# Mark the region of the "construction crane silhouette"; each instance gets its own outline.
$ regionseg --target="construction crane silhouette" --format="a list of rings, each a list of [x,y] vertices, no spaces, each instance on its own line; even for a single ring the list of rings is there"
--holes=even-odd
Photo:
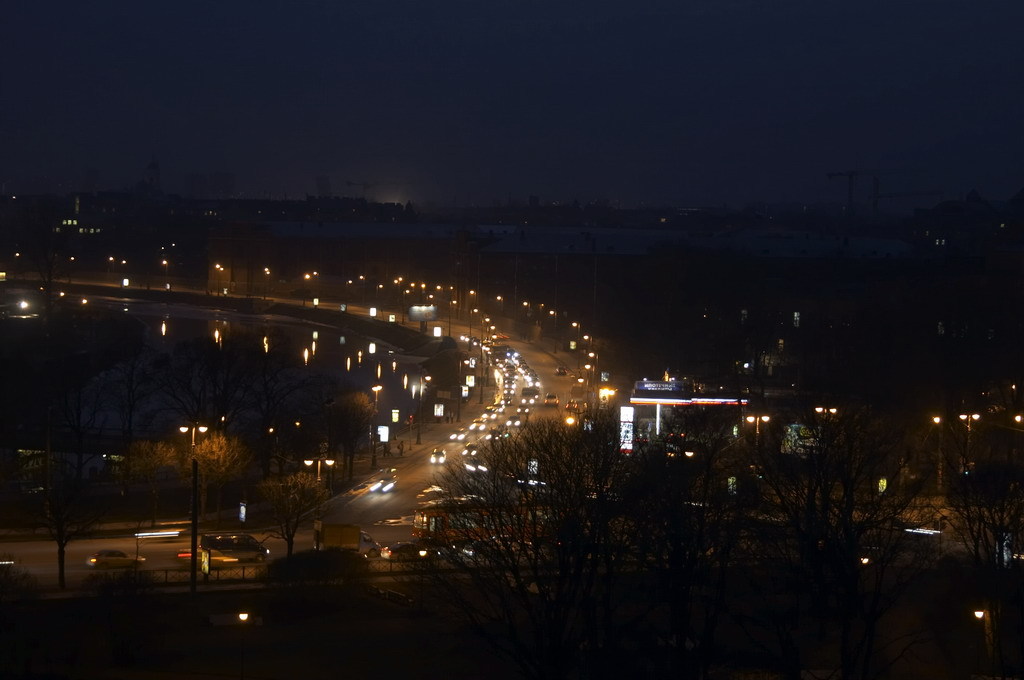
[[[880,199],[919,197],[934,196],[943,197],[945,192],[941,190],[922,190],[898,192],[884,194],[880,193],[880,182],[878,176],[873,176],[872,181],[872,192],[871,196],[872,214],[873,219],[878,217],[878,203]]]

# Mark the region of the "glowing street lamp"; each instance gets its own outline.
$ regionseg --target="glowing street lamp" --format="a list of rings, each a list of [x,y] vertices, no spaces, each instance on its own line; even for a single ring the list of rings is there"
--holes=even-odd
[[[374,385],[371,389],[374,394],[374,409],[370,432],[371,456],[371,467],[375,469],[377,465],[376,450],[376,442],[373,429],[377,419],[378,409],[378,402],[379,394],[383,387],[382,385]]]
[[[322,482],[321,473],[321,462],[330,468],[335,464],[335,460],[330,458],[317,458],[315,459],[306,459],[302,462],[308,467],[311,467],[315,461],[316,465],[316,478],[317,482]]]
[[[190,450],[191,460],[191,484],[192,488],[191,511],[191,543],[190,566],[190,593],[195,595],[197,586],[198,546],[198,490],[198,460],[195,455],[196,441],[196,432],[204,433],[208,430],[207,426],[197,425],[189,426],[180,426],[179,431],[184,434],[191,432],[191,446]]]
[[[760,444],[761,440],[760,433],[761,422],[767,424],[770,420],[770,416],[766,415],[754,416],[756,415],[750,415],[745,418],[746,422],[755,426],[755,448],[760,451]]]
[[[971,414],[959,414],[958,417],[961,422],[965,424],[966,428],[966,435],[964,451],[962,456],[961,465],[961,472],[967,472],[971,459],[971,440],[972,424],[980,420],[981,416],[977,413]]]
[[[423,394],[431,379],[431,376],[426,375],[420,384],[418,410],[416,421],[417,430],[416,437],[416,443],[417,445],[421,444],[421,428],[423,417]]]
[[[240,645],[240,679],[244,680],[245,676],[245,640],[243,634]],[[239,612],[237,616],[239,623],[244,625],[249,621],[250,617],[249,613],[245,612]]]

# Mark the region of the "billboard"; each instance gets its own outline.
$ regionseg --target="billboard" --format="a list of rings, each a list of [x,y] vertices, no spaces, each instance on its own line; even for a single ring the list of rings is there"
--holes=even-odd
[[[413,321],[435,321],[438,317],[438,311],[436,305],[414,305],[409,308],[408,315],[409,319]]]
[[[620,450],[624,453],[631,453],[633,449],[634,437],[634,425],[633,421],[634,415],[634,407],[628,406],[622,406],[620,409]]]
[[[803,456],[813,453],[814,449],[817,445],[817,438],[814,431],[810,428],[802,424],[797,423],[787,424],[784,430],[781,448],[781,453]]]

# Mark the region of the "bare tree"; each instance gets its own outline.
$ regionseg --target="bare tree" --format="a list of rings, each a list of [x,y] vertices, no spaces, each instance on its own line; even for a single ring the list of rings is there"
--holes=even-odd
[[[547,420],[528,423],[516,436],[497,440],[479,453],[471,471],[454,460],[439,483],[444,490],[437,506],[444,509],[429,538],[444,546],[448,559],[463,578],[438,578],[433,582],[446,601],[457,608],[497,650],[513,659],[529,678],[563,678],[598,658],[613,658],[604,652],[617,646],[617,634],[633,612],[629,598],[615,598],[624,592],[617,588],[632,532],[616,488],[631,463],[618,449],[617,424],[607,417],[597,417],[585,427],[568,427],[560,422]]]
[[[733,566],[733,554],[751,498],[741,486],[746,482],[734,432],[737,415],[734,410],[711,409],[689,409],[666,422],[662,439],[634,452],[638,469],[628,492],[633,499],[637,559],[643,572],[652,578],[652,606],[664,605],[668,613],[659,635],[675,644],[670,645],[669,671],[674,678],[705,678],[716,657],[716,635],[720,620],[727,612],[726,597],[727,579]]]
[[[1020,543],[1024,540],[1024,465],[1016,461],[986,460],[952,477],[946,503],[951,515],[951,526],[967,548],[976,583],[979,587],[977,595],[984,600],[988,618],[986,624],[992,632],[988,637],[989,650],[994,670],[1011,675],[1024,657],[1024,639],[1018,637],[1015,659],[1011,657],[1003,630],[1024,625],[1024,589],[1019,570]]]
[[[103,376],[95,377],[95,370],[91,363],[78,359],[73,368],[69,365],[61,377],[61,391],[57,398],[56,411],[60,418],[60,426],[70,434],[75,456],[75,477],[80,483],[87,462],[90,457],[87,453],[87,442],[90,437],[98,434],[102,431],[104,423],[104,409],[107,396],[110,392],[104,384]]]
[[[254,336],[246,332],[224,336],[198,338],[178,344],[171,355],[162,357],[155,365],[158,371],[160,390],[168,402],[169,409],[187,422],[216,421],[222,430],[230,430],[235,421],[249,406],[249,389],[254,376],[254,358],[260,344]]]
[[[808,435],[799,448],[765,447],[755,453],[763,486],[765,523],[754,535],[760,568],[750,570],[752,587],[764,596],[761,622],[777,635],[779,648],[790,677],[797,677],[804,663],[831,663],[843,678],[871,678],[882,674],[897,652],[884,659],[877,652],[888,639],[879,640],[879,623],[928,562],[929,546],[917,544],[907,530],[925,521],[915,502],[920,488],[903,476],[902,441],[899,432],[867,409],[853,407],[808,412],[803,418]],[[832,659],[820,655],[830,644],[838,650]],[[902,640],[903,650],[914,639]]]
[[[153,368],[154,352],[142,346],[139,350],[117,364],[108,374],[110,403],[118,418],[123,444],[126,449],[130,449],[141,421],[145,421],[154,405],[154,397],[157,393],[156,377]]]
[[[299,393],[310,386],[311,379],[302,372],[298,355],[282,333],[273,331],[262,339],[263,350],[253,357],[253,374],[250,382],[251,418],[256,431],[258,444],[256,452],[264,479],[270,476],[272,456],[274,452],[275,432]]]
[[[327,500],[329,494],[323,484],[312,473],[300,472],[277,479],[265,479],[257,485],[258,494],[268,503],[272,518],[277,527],[273,535],[286,541],[287,557],[292,557],[295,537],[302,522],[323,503]]]
[[[86,498],[82,485],[69,478],[62,477],[47,488],[42,495],[38,515],[40,523],[57,546],[58,584],[62,590],[66,587],[65,571],[67,546],[73,541],[86,535],[100,520],[104,513],[100,508],[96,507],[94,499]]]
[[[151,526],[155,525],[158,512],[159,500],[159,483],[162,471],[174,465],[176,458],[176,449],[171,445],[164,442],[154,442],[143,440],[135,440],[129,447],[122,466],[118,468],[118,476],[125,485],[140,481],[146,483],[149,488],[151,507]]]
[[[360,439],[367,435],[374,416],[374,405],[368,396],[361,392],[352,391],[340,393],[327,408],[329,442],[337,441],[341,446],[345,459],[345,478],[351,481],[354,471],[354,459]]]

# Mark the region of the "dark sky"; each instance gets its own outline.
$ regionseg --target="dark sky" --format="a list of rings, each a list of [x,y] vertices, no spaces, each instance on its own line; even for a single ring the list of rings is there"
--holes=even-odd
[[[90,176],[98,188],[124,188],[138,180],[154,154],[161,164],[164,190],[183,191],[188,173],[230,171],[244,195],[302,196],[315,191],[315,176],[328,175],[335,193],[359,195],[346,181],[375,183],[368,193],[375,199],[483,203],[536,194],[544,200],[609,199],[626,205],[845,200],[845,181],[825,179],[828,171],[880,170],[883,192],[940,189],[955,197],[974,187],[990,198],[1005,199],[1024,186],[1024,3],[1019,0],[489,0],[466,2],[415,0],[218,0],[128,3],[37,0],[7,3],[0,25],[0,178],[7,192],[81,188]]]

